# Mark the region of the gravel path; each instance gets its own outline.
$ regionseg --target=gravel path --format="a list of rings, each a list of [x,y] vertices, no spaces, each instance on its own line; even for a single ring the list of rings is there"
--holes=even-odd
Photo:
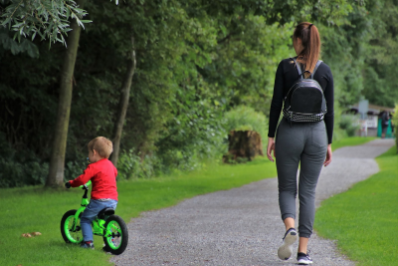
[[[118,266],[125,265],[139,266],[144,265],[178,265],[182,266],[195,265],[239,266],[260,265],[268,266],[279,265],[295,265],[295,258],[287,261],[280,261],[276,254],[277,249],[282,242],[284,227],[280,217],[277,199],[277,182],[276,177],[249,184],[242,187],[195,197],[184,201],[176,206],[156,211],[142,213],[141,217],[133,219],[129,225],[129,244],[125,252],[121,255],[112,257],[111,262]],[[390,139],[379,139],[360,146],[340,148],[333,155],[333,162],[327,167],[323,169],[317,189],[317,196],[316,205],[319,206],[322,200],[344,191],[357,182],[365,179],[379,170],[377,164],[373,158],[387,151],[395,143]],[[314,265],[356,265],[338,253],[333,241],[323,239],[314,234],[310,241],[311,256],[314,261]]]

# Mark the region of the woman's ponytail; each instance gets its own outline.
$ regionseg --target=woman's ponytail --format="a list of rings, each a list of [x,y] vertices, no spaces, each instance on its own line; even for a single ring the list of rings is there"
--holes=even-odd
[[[294,33],[294,38],[299,38],[302,40],[302,44],[304,48],[298,56],[298,62],[299,62],[305,65],[305,70],[311,73],[313,72],[317,62],[319,58],[321,48],[321,44],[319,32],[315,25],[308,22],[303,22],[296,26]],[[309,75],[306,74],[307,78]]]

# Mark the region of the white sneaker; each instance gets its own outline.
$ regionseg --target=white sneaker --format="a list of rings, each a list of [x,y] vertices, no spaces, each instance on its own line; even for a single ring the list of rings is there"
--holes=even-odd
[[[284,237],[283,238],[284,243],[279,247],[278,252],[278,257],[282,260],[288,260],[291,256],[293,252],[292,246],[293,246],[298,237],[297,238],[297,233],[296,229],[292,228],[291,228],[287,230]]]
[[[297,261],[299,265],[308,265],[313,263],[312,259],[310,258],[309,254],[306,254],[301,252],[297,254]]]

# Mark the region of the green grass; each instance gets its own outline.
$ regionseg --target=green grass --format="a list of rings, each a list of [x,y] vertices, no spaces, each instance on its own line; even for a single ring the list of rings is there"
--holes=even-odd
[[[398,211],[397,207],[398,191],[398,157],[395,146],[387,152],[376,159],[379,165],[380,172],[374,175],[368,179],[355,185],[345,193],[339,194],[323,202],[321,207],[317,210],[315,222],[315,228],[320,235],[327,238],[337,240],[338,248],[352,260],[357,261],[359,265],[397,265],[398,257],[398,239],[396,235],[396,229],[398,222]]]
[[[64,213],[68,210],[78,208],[81,200],[82,190],[76,189],[53,191],[37,187],[28,188],[0,189],[0,245],[1,249],[0,256],[0,266],[15,266],[20,264],[24,266],[37,265],[44,266],[48,265],[55,266],[113,265],[107,261],[111,258],[101,251],[103,240],[99,237],[94,237],[95,250],[85,250],[73,245],[67,244],[63,241],[60,231],[60,221]],[[119,203],[116,213],[121,216],[128,223],[132,217],[137,217],[142,212],[171,206],[185,199],[201,194],[238,187],[262,179],[276,176],[275,165],[264,158],[259,158],[247,164],[231,165],[221,165],[213,164],[202,170],[171,177],[165,177],[147,180],[124,181],[118,183]],[[23,238],[20,234],[37,231],[43,234],[32,238]]]
[[[0,189],[0,266],[15,266],[20,264],[24,266],[36,265],[45,266],[49,265],[56,266],[113,265],[107,261],[111,258],[101,251],[102,241],[101,237],[95,237],[96,250],[85,250],[75,246],[64,243],[60,231],[60,221],[64,213],[68,210],[78,208],[81,200],[82,190],[76,189],[54,191],[37,187]],[[198,195],[241,186],[262,179],[276,176],[275,164],[270,162],[265,158],[259,158],[254,161],[246,164],[232,165],[221,165],[213,164],[202,170],[183,174],[146,180],[139,180],[118,182],[119,202],[117,213],[128,223],[132,217],[137,217],[141,212],[158,209],[174,205],[183,200]],[[335,141],[333,147],[344,145],[357,145],[372,139],[358,138],[350,138],[350,140]],[[20,234],[37,231],[43,235],[32,238],[23,238]]]
[[[345,138],[335,141],[333,141],[332,145],[332,149],[333,151],[338,149],[339,148],[347,146],[351,146],[360,145],[370,141],[376,139],[376,137],[347,137],[349,138]]]

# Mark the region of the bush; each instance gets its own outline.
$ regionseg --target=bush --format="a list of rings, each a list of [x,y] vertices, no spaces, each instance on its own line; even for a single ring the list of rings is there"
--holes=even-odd
[[[164,167],[161,160],[155,155],[145,156],[142,160],[139,155],[135,154],[133,148],[128,151],[124,151],[119,158],[117,167],[118,171],[118,180],[121,180],[137,178],[149,178],[157,176],[161,174]]]
[[[343,111],[337,100],[334,105],[334,124],[333,137],[333,141],[336,141],[346,137],[347,133],[341,128],[340,127],[340,123]]]
[[[40,185],[44,184],[48,174],[49,164],[42,162],[30,149],[25,149],[21,152],[14,149],[11,146],[7,141],[4,134],[0,133],[0,188],[19,187],[30,185]]]
[[[339,127],[344,130],[349,137],[354,136],[355,136],[355,133],[360,129],[360,125],[359,125],[357,116],[353,115],[342,115],[340,120]]]
[[[48,163],[41,163],[37,161],[23,162],[19,162],[3,158],[0,158],[0,188],[19,187],[30,185],[42,185],[45,183],[48,173],[49,167]]]
[[[66,163],[64,171],[64,178],[67,180],[71,180],[76,178],[83,173],[84,169],[86,169],[87,165],[89,162],[85,157],[84,159],[77,161],[70,161],[66,162]]]

